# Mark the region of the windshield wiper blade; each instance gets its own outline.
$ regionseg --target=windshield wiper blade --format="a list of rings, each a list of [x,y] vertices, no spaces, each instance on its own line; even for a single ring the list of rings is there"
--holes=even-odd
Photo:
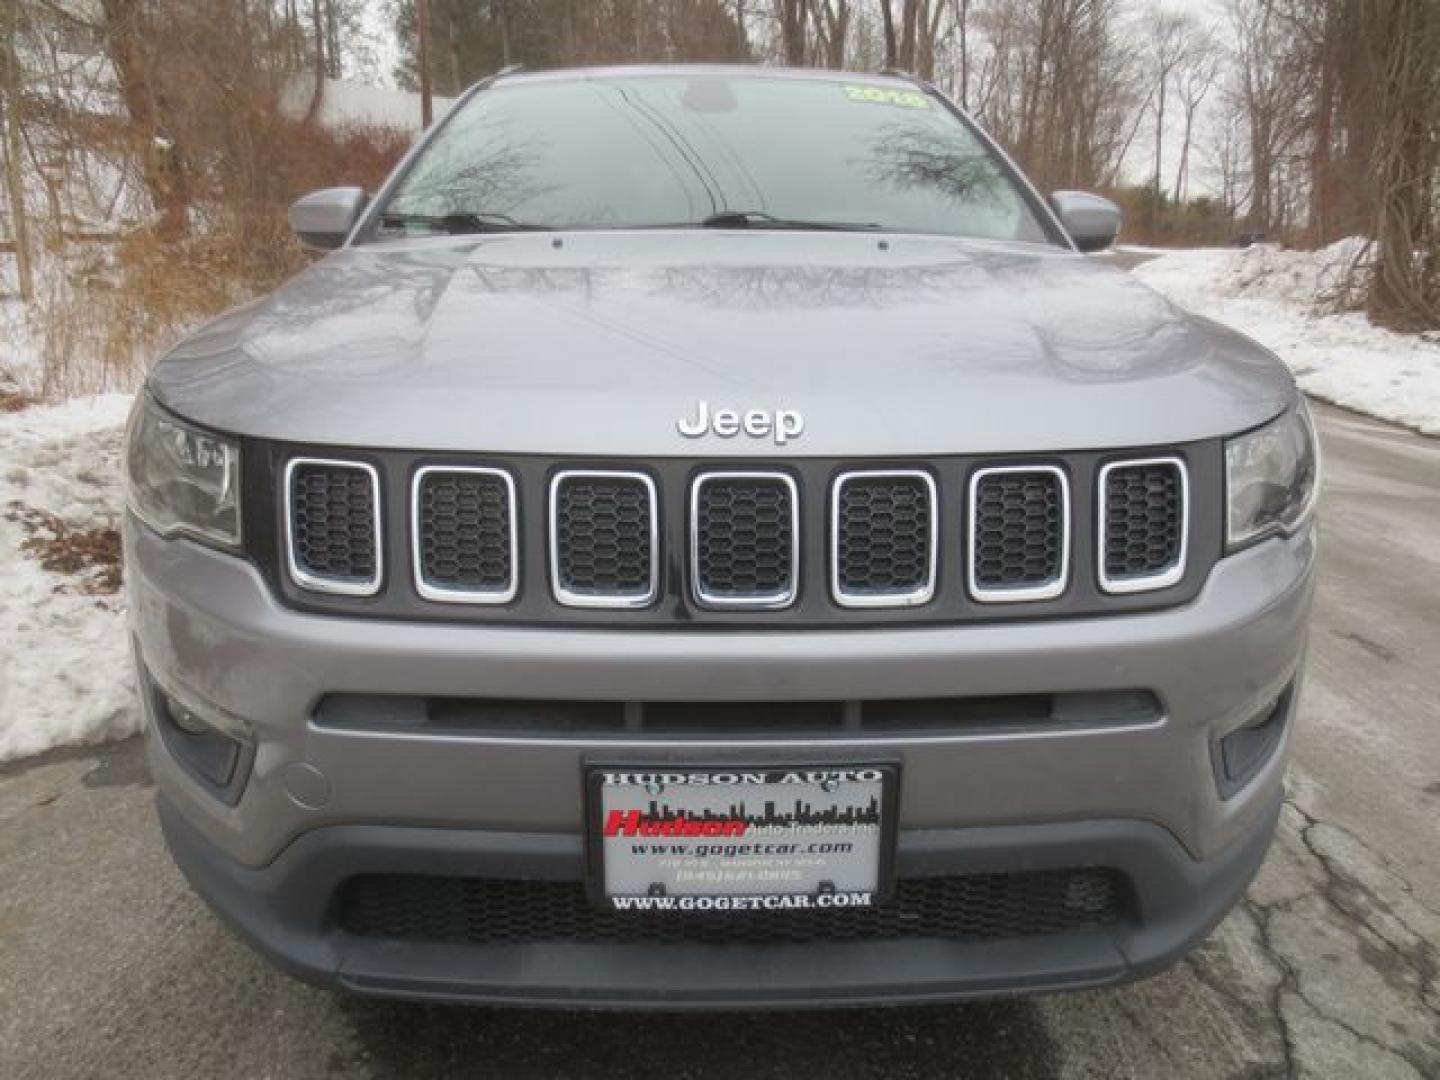
[[[521,222],[505,214],[493,212],[471,212],[467,211],[435,215],[389,212],[381,213],[381,225],[386,228],[401,228],[412,225],[420,225],[438,232],[455,235],[523,231],[549,231],[547,227]]]
[[[753,210],[727,210],[715,212],[697,223],[703,228],[750,228],[825,231],[859,231],[876,230],[881,227],[878,223],[791,219],[780,218],[763,211]]]

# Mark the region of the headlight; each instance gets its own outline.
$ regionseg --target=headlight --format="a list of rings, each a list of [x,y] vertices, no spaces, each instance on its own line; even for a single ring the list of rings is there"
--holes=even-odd
[[[1266,426],[1226,441],[1227,500],[1227,546],[1231,551],[1272,533],[1293,531],[1307,519],[1314,507],[1318,491],[1318,445],[1309,411],[1303,403]]]
[[[233,548],[240,544],[239,474],[239,446],[234,440],[192,427],[167,414],[142,392],[131,417],[127,439],[127,494],[130,507],[144,522],[163,534],[183,533],[216,545]]]

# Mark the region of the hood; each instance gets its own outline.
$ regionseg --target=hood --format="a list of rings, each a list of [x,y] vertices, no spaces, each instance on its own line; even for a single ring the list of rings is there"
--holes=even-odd
[[[514,454],[719,457],[870,456],[1057,451],[1183,442],[1242,430],[1267,420],[1294,398],[1293,381],[1276,360],[1246,338],[1185,313],[1117,268],[1058,249],[855,233],[661,231],[522,234],[365,245],[334,252],[265,299],[221,318],[172,350],[151,372],[151,387],[162,402],[182,415],[221,430],[276,439],[340,445]],[[703,400],[708,410],[803,415],[804,433],[778,447],[772,434],[682,437],[676,422],[696,418]]]

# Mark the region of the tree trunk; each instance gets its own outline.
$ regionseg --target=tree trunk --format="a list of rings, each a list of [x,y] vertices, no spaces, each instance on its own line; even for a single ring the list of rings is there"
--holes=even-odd
[[[145,7],[141,0],[100,0],[108,55],[116,74],[122,99],[139,143],[142,176],[153,205],[160,215],[159,232],[163,237],[174,238],[187,233],[191,193],[185,161],[175,134],[167,129],[146,43]]]
[[[25,207],[23,177],[21,172],[20,103],[15,77],[15,57],[12,26],[6,42],[6,70],[12,73],[7,80],[0,116],[5,132],[5,173],[11,223],[11,232],[15,247],[18,292],[23,301],[32,300],[34,293],[34,284],[27,212]]]
[[[893,69],[898,66],[897,45],[894,18],[891,6],[892,0],[880,0],[880,5],[884,31],[885,53],[885,69]]]

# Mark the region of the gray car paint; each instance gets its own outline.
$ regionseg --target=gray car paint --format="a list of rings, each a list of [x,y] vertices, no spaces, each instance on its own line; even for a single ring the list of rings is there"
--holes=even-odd
[[[648,762],[707,757],[841,762],[878,753],[902,762],[901,850],[941,853],[956,832],[1106,822],[1153,823],[1180,842],[1204,922],[1233,901],[1222,852],[1264,849],[1283,779],[1289,737],[1242,790],[1222,798],[1211,763],[1217,738],[1251,721],[1300,676],[1314,576],[1314,526],[1220,560],[1193,602],[1149,613],[958,626],[781,631],[763,626],[714,632],[425,624],[307,614],[285,606],[252,563],[181,540],[161,538],[130,517],[124,533],[136,655],[164,688],[210,713],[236,717],[255,733],[254,769],[237,804],[223,805],[151,739],[151,767],[164,799],[213,848],[206,857],[250,867],[275,866],[332,826],[481,830],[527,851],[558,850],[564,875],[581,874],[579,764],[593,752]],[[1189,443],[1252,428],[1299,399],[1277,360],[1245,338],[1181,311],[1124,274],[1065,248],[899,235],[677,230],[447,238],[377,244],[349,243],[267,298],[224,316],[174,349],[151,372],[151,391],[182,416],[224,431],[306,443],[505,454],[710,458],[1044,452]],[[342,692],[689,701],[813,700],[1144,689],[1164,703],[1162,716],[1141,725],[795,741],[461,737],[323,728],[312,717],[321,695]],[[674,425],[703,399],[713,407],[802,410],[806,433],[782,448],[767,438],[683,438]],[[254,918],[277,918],[257,893]]]
[[[899,753],[905,769],[899,825],[905,830],[1111,816],[1145,819],[1165,826],[1199,859],[1209,856],[1256,822],[1279,789],[1286,755],[1281,751],[1240,794],[1222,800],[1210,769],[1212,741],[1249,720],[1295,676],[1303,657],[1315,557],[1314,531],[1261,544],[1218,564],[1200,596],[1189,606],[1137,615],[913,629],[703,633],[422,624],[309,615],[281,607],[253,565],[181,540],[164,540],[131,519],[125,531],[134,627],[146,665],[167,687],[212,711],[246,717],[260,743],[254,773],[237,807],[223,806],[153,744],[156,781],[212,841],[243,862],[262,865],[302,831],[322,825],[364,820],[574,834],[580,829],[579,761],[588,752],[639,760],[701,752],[724,759],[762,749],[781,760]],[[324,728],[310,720],[315,704],[326,692],[613,700],[813,700],[1111,690],[1148,686],[1166,705],[1161,723],[1075,730],[790,741],[642,739],[462,738]],[[326,798],[303,806],[290,791],[295,767],[324,776]]]
[[[509,453],[652,456],[702,453],[719,457],[773,456],[773,442],[745,437],[682,440],[674,424],[702,399],[721,407],[801,410],[806,434],[785,448],[789,455],[861,456],[1024,452],[1135,446],[1200,439],[1256,427],[1297,399],[1292,379],[1271,355],[1237,334],[1189,315],[1121,271],[1060,248],[929,237],[678,230],[652,232],[533,234],[352,245],[325,258],[264,300],[221,318],[171,351],[152,371],[151,386],[165,405],[202,424],[247,435],[339,445]]]

